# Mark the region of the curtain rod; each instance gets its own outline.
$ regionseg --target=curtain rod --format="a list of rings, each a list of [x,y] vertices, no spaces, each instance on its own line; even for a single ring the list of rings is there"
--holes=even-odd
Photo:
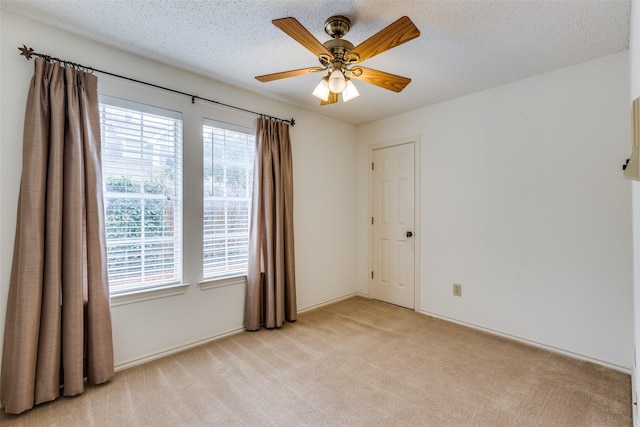
[[[191,94],[162,86],[113,73],[61,59],[44,54],[38,53],[31,48],[27,48],[25,44],[23,47],[17,47],[21,51],[20,55],[24,56],[28,61],[34,56],[40,57],[48,62],[56,62],[72,66],[83,71],[91,73],[96,72],[126,80],[160,89],[174,93],[186,96],[191,98],[193,104],[196,99],[212,103],[233,109],[265,117],[295,126],[295,119],[283,119],[265,114],[234,106],[210,99]]]

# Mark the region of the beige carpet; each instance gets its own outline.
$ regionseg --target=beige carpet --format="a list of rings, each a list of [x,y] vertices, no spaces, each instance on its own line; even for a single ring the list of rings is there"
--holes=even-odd
[[[357,297],[301,314],[298,321],[281,329],[241,333],[158,361],[117,373],[109,384],[88,388],[83,395],[40,406],[20,416],[1,415],[1,427],[22,426],[372,426],[380,425],[463,426],[631,426],[630,376],[592,364],[568,358],[365,298]]]

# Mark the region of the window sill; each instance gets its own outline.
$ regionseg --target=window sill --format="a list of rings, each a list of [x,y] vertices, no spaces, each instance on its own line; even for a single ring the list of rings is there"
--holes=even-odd
[[[198,283],[198,285],[202,291],[217,288],[229,286],[240,285],[244,285],[248,282],[245,274],[240,276],[215,278],[204,280]]]
[[[110,297],[111,307],[123,305],[161,298],[178,295],[186,293],[190,285],[189,283],[185,283],[141,290],[125,293],[113,295]]]

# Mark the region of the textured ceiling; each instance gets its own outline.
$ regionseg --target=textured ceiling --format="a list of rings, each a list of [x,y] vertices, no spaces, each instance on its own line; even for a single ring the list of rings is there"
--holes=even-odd
[[[220,81],[355,124],[361,124],[627,49],[629,41],[630,1],[422,1],[358,0],[86,0],[0,0],[2,10],[32,18],[106,44],[191,71]],[[352,20],[351,30],[344,38],[356,45],[402,16],[409,16],[422,33],[420,37],[364,62],[363,66],[409,77],[413,80],[403,92],[395,93],[355,80],[361,96],[350,102],[321,107],[311,93],[320,78],[317,73],[266,83],[259,83],[253,76],[319,65],[315,56],[270,23],[272,19],[293,16],[323,43],[329,38],[323,30],[326,18],[337,14],[345,15]]]

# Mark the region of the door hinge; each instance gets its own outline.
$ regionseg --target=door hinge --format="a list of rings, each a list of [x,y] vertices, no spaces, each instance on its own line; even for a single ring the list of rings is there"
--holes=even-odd
[[[373,172],[374,168],[374,162],[372,162],[371,165],[371,169]]]
[[[371,279],[375,278],[374,277],[374,273],[375,272],[371,271]]]
[[[371,217],[371,224],[374,225],[374,217]]]

